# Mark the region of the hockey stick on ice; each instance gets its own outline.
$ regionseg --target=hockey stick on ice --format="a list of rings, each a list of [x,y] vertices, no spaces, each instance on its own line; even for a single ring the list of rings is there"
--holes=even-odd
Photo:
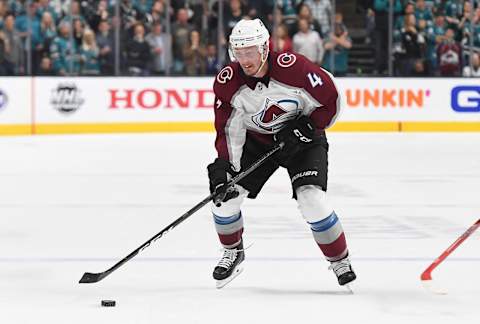
[[[94,283],[103,279],[134,257],[168,232],[188,218],[208,203],[215,197],[212,193],[189,210],[158,233],[151,238],[120,261],[104,272],[96,273],[91,273],[85,272],[79,282],[80,283]],[[283,142],[277,145],[245,170],[245,171],[239,173],[229,181],[230,186],[234,185],[244,178],[256,169],[270,157],[284,146]]]
[[[422,283],[426,289],[436,294],[447,294],[447,291],[445,289],[439,288],[432,284],[433,280],[431,274],[434,269],[442,262],[464,241],[480,226],[480,219],[479,219],[471,226],[451,245],[421,274],[421,279]]]

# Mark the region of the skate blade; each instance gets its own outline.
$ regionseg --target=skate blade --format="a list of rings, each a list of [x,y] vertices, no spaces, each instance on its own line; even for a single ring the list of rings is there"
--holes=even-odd
[[[353,295],[354,293],[354,292],[350,284],[346,284],[342,287],[345,287],[348,293]]]
[[[219,289],[223,288],[226,285],[239,275],[243,270],[243,267],[236,267],[230,276],[230,277],[227,278],[222,280],[216,280],[216,288]]]

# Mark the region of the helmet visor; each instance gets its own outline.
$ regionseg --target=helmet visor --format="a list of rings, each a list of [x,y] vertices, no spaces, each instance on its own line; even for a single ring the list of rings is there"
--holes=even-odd
[[[235,48],[231,49],[232,53],[237,60],[249,60],[254,59],[258,57],[260,53],[258,47],[259,46],[252,46],[248,47],[240,48]]]

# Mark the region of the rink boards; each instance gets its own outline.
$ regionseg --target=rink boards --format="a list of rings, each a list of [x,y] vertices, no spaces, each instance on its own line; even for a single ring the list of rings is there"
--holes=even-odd
[[[9,77],[0,79],[0,135],[141,132],[213,132],[213,111],[214,95],[212,89],[213,77],[188,78],[184,77],[158,77],[128,78],[83,77],[71,78],[49,77]],[[431,131],[480,131],[480,83],[478,79],[456,78],[338,78],[336,82],[343,104],[342,112],[332,131],[426,132]]]

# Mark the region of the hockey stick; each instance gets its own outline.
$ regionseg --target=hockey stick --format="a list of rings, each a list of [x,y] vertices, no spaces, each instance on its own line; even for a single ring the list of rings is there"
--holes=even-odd
[[[422,283],[426,289],[434,293],[439,294],[447,294],[447,291],[444,289],[435,287],[432,283],[432,278],[431,274],[434,269],[442,262],[464,241],[480,226],[480,219],[479,219],[471,226],[451,245],[421,274],[421,279]]]
[[[79,282],[80,283],[94,283],[103,279],[134,257],[168,232],[188,218],[208,203],[215,197],[212,193],[189,210],[139,247],[106,271],[98,273],[85,272]],[[281,142],[250,166],[244,171],[239,173],[229,181],[229,185],[233,186],[256,169],[270,157],[284,146],[284,142]]]

